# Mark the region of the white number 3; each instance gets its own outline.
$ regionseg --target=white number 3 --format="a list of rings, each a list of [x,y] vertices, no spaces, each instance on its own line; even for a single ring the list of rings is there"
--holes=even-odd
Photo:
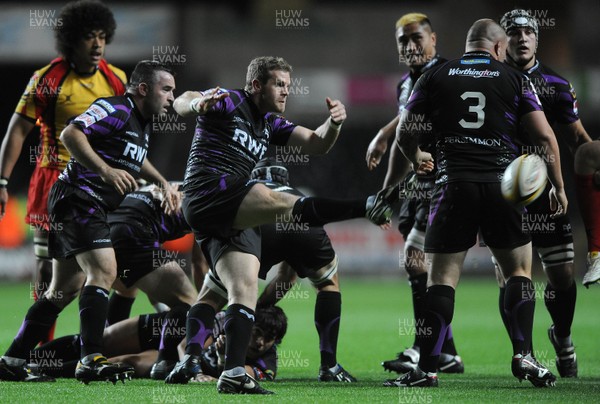
[[[458,122],[463,128],[470,129],[477,129],[481,127],[484,123],[485,115],[484,108],[486,104],[486,98],[484,94],[480,92],[469,92],[465,92],[461,95],[461,99],[465,100],[469,98],[476,98],[478,101],[477,105],[470,105],[468,111],[477,114],[477,120],[473,122],[466,121],[462,119]]]

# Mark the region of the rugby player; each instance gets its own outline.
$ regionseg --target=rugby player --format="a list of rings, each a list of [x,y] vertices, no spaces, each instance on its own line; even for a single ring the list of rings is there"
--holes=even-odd
[[[401,187],[404,191],[399,218],[399,229],[405,241],[402,262],[407,272],[412,295],[415,324],[422,324],[422,311],[427,284],[427,261],[423,250],[430,200],[428,196],[433,188],[435,172],[416,174],[411,172],[410,163],[395,145],[390,151],[387,171],[383,188],[404,181]],[[389,140],[395,135],[400,116],[405,107],[415,82],[425,72],[446,61],[436,51],[437,37],[427,16],[421,13],[410,13],[402,16],[396,23],[396,39],[400,62],[408,66],[409,72],[403,76],[397,87],[398,115],[389,123],[381,128],[368,147],[366,158],[368,168],[372,170],[378,165],[388,146]],[[461,358],[457,354],[450,326],[443,344],[439,364],[439,371],[449,373],[464,373],[464,365]],[[387,370],[402,373],[415,369],[419,360],[419,349],[418,340],[415,335],[413,345],[398,354],[397,358],[382,362],[382,366]],[[422,135],[423,149],[433,153],[434,143]]]
[[[151,377],[151,368],[160,354],[161,332],[169,323],[165,313],[151,313],[124,320],[105,328],[103,337],[107,352],[111,361],[126,364],[134,368],[136,377],[143,378]],[[257,309],[257,321],[253,329],[246,365],[248,371],[254,372],[256,378],[260,380],[275,380],[277,369],[277,344],[281,343],[287,328],[287,319],[284,312],[277,306]],[[35,349],[32,355],[35,365],[48,375],[59,378],[73,378],[75,369],[80,356],[81,345],[79,333],[58,338]],[[198,378],[202,381],[214,380],[211,377],[217,377],[220,370],[219,365],[222,360],[222,339],[224,312],[219,312],[215,320],[216,326],[210,344],[203,353],[202,369],[205,374],[197,376],[211,376]],[[173,333],[182,334],[181,330],[172,330]]]
[[[545,305],[551,316],[553,323],[549,329],[548,334],[557,354],[556,363],[559,374],[563,377],[577,377],[577,362],[571,335],[571,327],[574,316],[577,290],[574,275],[574,254],[572,228],[568,215],[551,218],[549,196],[550,184],[542,196],[528,206],[526,215],[530,217],[545,217],[547,225],[541,231],[531,227],[532,244],[537,251],[548,279],[544,294]],[[548,122],[556,128],[556,134],[562,137],[571,152],[575,152],[579,146],[591,141],[578,116],[577,102],[573,88],[567,80],[539,61],[536,56],[539,34],[538,22],[526,10],[516,9],[503,14],[500,23],[509,38],[506,63],[525,73],[536,89]],[[501,269],[496,264],[496,274],[500,284],[500,302],[504,300],[505,289]],[[532,153],[529,140],[525,132],[523,154]],[[506,312],[501,303],[500,312],[507,330],[510,329]]]
[[[74,119],[61,134],[61,139],[71,154],[71,159],[49,194],[48,209],[53,219],[52,223],[62,226],[61,232],[50,233],[49,246],[53,261],[53,279],[45,295],[30,308],[19,332],[0,363],[5,368],[24,368],[23,360],[48,330],[64,307],[80,293],[79,306],[81,326],[82,355],[75,377],[85,383],[96,380],[116,380],[128,376],[132,370],[109,362],[103,354],[102,334],[107,315],[108,293],[116,277],[117,265],[111,241],[107,215],[109,211],[116,209],[126,194],[136,188],[135,176],[161,185],[165,203],[169,206],[167,212],[174,211],[179,203],[179,195],[145,157],[148,149],[152,115],[165,113],[173,101],[174,78],[170,70],[158,62],[142,61],[136,65],[125,95],[98,99],[85,112]],[[81,289],[81,278],[78,274],[82,269],[85,275],[85,286]]]
[[[99,0],[70,1],[62,8],[58,18],[62,24],[55,30],[56,46],[60,56],[33,74],[9,123],[0,152],[0,221],[3,217],[8,199],[7,185],[26,139],[38,121],[40,126],[40,141],[36,151],[36,165],[30,180],[25,221],[34,228],[34,251],[36,258],[35,288],[34,299],[40,298],[50,285],[52,272],[52,262],[48,252],[48,234],[50,223],[47,207],[48,193],[59,175],[65,168],[70,156],[68,151],[59,138],[68,121],[84,112],[89,105],[98,98],[122,95],[125,91],[126,76],[123,71],[107,63],[103,57],[106,46],[112,42],[117,27],[111,10]],[[54,326],[49,333],[43,340],[52,338]]]
[[[261,266],[258,278],[265,279],[268,271],[274,266],[281,263],[276,276],[268,283],[257,301],[257,307],[272,306],[282,299],[295,282],[296,278],[308,278],[317,292],[314,310],[314,320],[319,338],[320,364],[318,380],[322,382],[356,382],[356,378],[344,369],[337,361],[337,348],[342,309],[342,296],[340,290],[338,276],[338,258],[324,227],[314,226],[298,231],[286,231],[272,224],[261,226]],[[252,172],[251,177],[263,182],[269,188],[278,192],[286,192],[301,196],[301,192],[290,186],[288,170],[274,159],[262,159]]]
[[[425,251],[432,254],[430,286],[427,290],[423,329],[429,332],[419,333],[421,352],[418,367],[395,380],[388,380],[383,385],[406,387],[438,387],[437,368],[441,345],[453,316],[455,290],[468,249],[474,245],[479,231],[499,263],[507,280],[504,304],[511,324],[511,341],[513,346],[512,373],[516,378],[529,380],[536,386],[549,386],[555,383],[555,376],[535,360],[530,351],[535,301],[535,295],[523,294],[523,290],[533,290],[531,279],[531,237],[521,231],[521,215],[501,196],[500,183],[505,168],[520,152],[516,140],[519,123],[523,124],[534,144],[543,150],[551,183],[550,199],[555,216],[566,214],[567,202],[560,167],[560,157],[555,136],[545,117],[533,87],[521,74],[504,64],[508,42],[505,31],[493,20],[484,19],[474,22],[467,35],[466,53],[460,58],[445,63],[423,75],[416,84],[400,122],[413,122],[418,114],[431,121],[436,140],[437,171],[425,241]],[[432,162],[432,156],[418,147],[418,130],[397,130],[397,141],[402,151],[415,167],[420,168],[424,162]]]
[[[324,382],[353,382],[357,380],[337,362],[337,346],[341,316],[341,297],[337,272],[338,258],[323,227],[311,227],[296,231],[277,230],[277,225],[261,225],[261,265],[258,278],[264,279],[271,268],[280,263],[277,273],[265,287],[257,302],[257,307],[265,307],[274,306],[279,300],[283,299],[298,277],[308,278],[317,290],[317,296],[315,304],[315,324],[319,335],[321,360],[318,380]],[[297,189],[289,187],[289,174],[287,168],[280,164],[273,158],[262,158],[251,173],[251,178],[261,181],[271,189],[280,192],[290,192],[297,195],[302,195]],[[202,302],[211,304],[215,310],[220,310],[227,302],[227,291],[214,271],[199,273],[203,265],[195,265],[193,269],[193,276],[202,295],[209,296],[211,300]],[[219,295],[206,294],[208,289]]]
[[[199,115],[185,176],[183,208],[186,219],[201,242],[203,250],[211,268],[215,269],[229,293],[226,326],[227,343],[225,368],[217,384],[218,392],[226,393],[270,394],[246,373],[243,364],[252,326],[257,296],[257,278],[260,265],[260,234],[256,226],[269,223],[282,222],[320,226],[333,221],[365,216],[378,225],[389,222],[392,210],[390,205],[397,200],[397,189],[387,189],[366,199],[346,201],[307,197],[275,192],[259,182],[250,180],[251,171],[266,151],[269,143],[301,147],[305,154],[326,154],[336,141],[346,114],[344,105],[339,100],[325,99],[330,116],[316,131],[296,125],[278,115],[284,112],[289,91],[291,67],[283,58],[261,57],[253,59],[248,67],[245,89],[226,91],[216,88],[203,93],[190,91],[177,98],[174,107],[181,116]],[[189,344],[184,359],[171,374],[173,380],[186,380],[194,376],[198,368],[196,359],[200,352],[201,343]],[[212,321],[214,314],[205,305],[195,304],[188,314],[188,339],[206,329],[205,321]]]

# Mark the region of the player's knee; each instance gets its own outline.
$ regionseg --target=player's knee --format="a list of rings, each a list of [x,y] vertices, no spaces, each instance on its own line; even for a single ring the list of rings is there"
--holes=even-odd
[[[286,214],[291,214],[294,207],[296,201],[299,197],[283,192],[278,192],[269,190],[269,195],[268,202],[270,209],[274,211],[279,214],[285,215]]]
[[[337,255],[335,255],[334,259],[327,265],[318,270],[316,277],[309,277],[310,282],[316,289],[320,291],[326,289],[329,291],[339,291],[338,280],[337,278],[338,262],[339,261]]]
[[[503,273],[495,257],[492,254],[491,259],[491,260],[494,266],[494,269],[497,282],[499,287],[501,288],[505,287],[505,283],[506,283]]]
[[[425,232],[414,228],[408,233],[403,251],[400,255],[400,266],[405,268],[409,275],[409,276],[413,277],[427,272],[428,266],[424,249]]]
[[[544,270],[548,272],[564,272],[568,266],[573,264],[574,258],[574,248],[572,242],[549,247],[538,247],[537,251],[542,263]]]

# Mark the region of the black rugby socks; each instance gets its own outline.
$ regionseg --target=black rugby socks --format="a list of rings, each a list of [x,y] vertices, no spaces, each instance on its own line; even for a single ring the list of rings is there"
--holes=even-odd
[[[128,319],[130,316],[132,306],[136,299],[122,296],[115,292],[110,295],[109,299],[107,317],[107,325],[111,325],[123,320]]]
[[[346,220],[354,218],[364,217],[366,213],[366,202],[364,199],[358,200],[339,200],[315,197],[302,197],[296,201],[292,211],[292,216],[290,221],[294,223],[304,223],[310,226],[322,226],[328,223],[333,222]]]
[[[198,303],[191,307],[187,315],[186,329],[187,337],[186,354],[200,356],[205,344],[206,340],[213,335],[213,331],[214,321],[216,313],[213,307],[204,303]]]
[[[186,316],[187,312],[190,308],[190,306],[183,303],[172,308],[164,317],[161,332],[161,337],[157,361],[168,360],[178,361],[178,357],[177,346],[183,339],[185,335],[186,325]]]
[[[411,288],[412,294],[413,309],[414,313],[415,324],[419,325],[423,323],[423,314],[425,302],[425,298],[427,289],[427,283],[428,275],[425,271],[425,273],[410,277],[408,280]],[[418,337],[415,332],[415,338],[413,346],[418,346]]]
[[[510,326],[511,341],[513,346],[513,355],[520,354],[526,355],[531,352],[532,333],[535,305],[535,292],[533,282],[528,278],[520,276],[513,276],[507,280],[505,288],[504,310],[505,310]]]
[[[553,288],[548,281],[545,291],[544,298],[546,307],[552,318],[554,325],[554,329],[555,335],[559,338],[566,338],[570,336],[571,332],[571,326],[573,321],[577,292],[576,283],[574,280],[571,285],[565,290],[558,290]]]
[[[424,323],[416,328],[420,347],[420,353],[419,368],[423,371],[429,373],[433,373],[437,372],[437,367],[442,346],[446,338],[446,334],[453,317],[455,298],[455,289],[446,285],[434,285],[428,288],[426,296],[426,303],[424,311]]]
[[[322,291],[317,293],[314,316],[315,324],[319,335],[321,363],[321,367],[333,368],[337,363],[337,359],[336,355],[341,313],[341,293],[332,291]]]
[[[247,349],[251,338],[252,329],[255,321],[254,311],[246,306],[239,304],[231,304],[226,311],[225,322],[224,326],[226,335],[226,346],[225,353],[226,361],[224,371],[245,366]]]
[[[5,354],[6,356],[25,359],[29,359],[30,351],[34,349],[38,343],[48,335],[48,332],[55,322],[62,309],[59,308],[46,298],[43,297],[38,300],[30,307],[18,332],[12,343]]]
[[[81,349],[81,358],[94,353],[102,353],[104,349],[103,338],[103,333],[105,326],[108,309],[108,291],[98,286],[91,285],[83,286],[79,301],[79,308],[81,331],[80,330],[82,344]]]

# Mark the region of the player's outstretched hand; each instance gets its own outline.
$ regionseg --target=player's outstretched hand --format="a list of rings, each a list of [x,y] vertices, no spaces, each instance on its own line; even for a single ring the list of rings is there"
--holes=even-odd
[[[341,124],[347,117],[345,107],[339,100],[333,100],[327,96],[326,100],[327,106],[329,110],[331,120],[336,124]]]
[[[192,109],[199,114],[202,115],[206,113],[218,102],[230,96],[228,92],[223,92],[219,93],[221,87],[217,87],[208,91],[198,98],[193,108]]]
[[[366,154],[366,161],[368,169],[371,170],[375,169],[379,164],[384,154],[386,153],[388,145],[387,146],[387,141],[381,132],[373,138],[368,147]]]
[[[168,184],[164,187],[161,187],[161,191],[163,195],[161,206],[164,209],[165,213],[169,215],[177,213],[181,208],[181,203],[182,193],[178,191],[178,185],[174,184]]]
[[[110,167],[104,172],[100,175],[101,179],[106,183],[112,186],[122,195],[133,191],[137,189],[137,184],[134,178],[127,171]]]
[[[559,217],[565,215],[567,211],[568,202],[564,188],[557,190],[553,185],[549,194],[550,204],[550,208],[553,213],[550,216],[553,218]]]

